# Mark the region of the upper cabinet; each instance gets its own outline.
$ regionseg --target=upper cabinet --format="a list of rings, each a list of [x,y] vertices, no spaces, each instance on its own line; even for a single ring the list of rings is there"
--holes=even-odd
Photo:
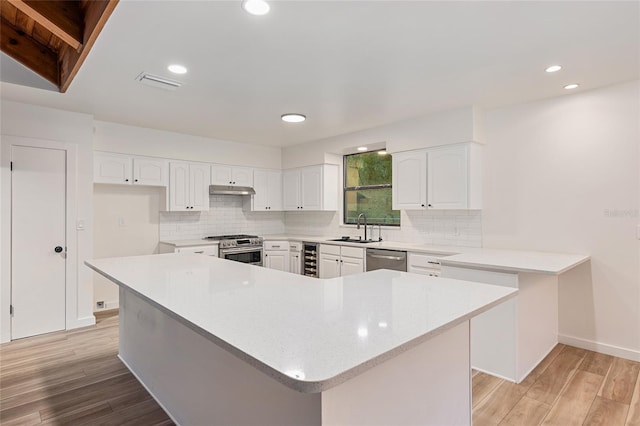
[[[253,168],[229,166],[227,165],[213,164],[211,167],[211,185],[218,185],[247,186],[252,186],[254,181],[253,172]]]
[[[168,183],[169,162],[163,159],[102,152],[95,151],[94,154],[94,183],[129,184],[158,186],[162,186],[166,187]]]
[[[285,211],[299,211],[303,210],[318,211],[322,210],[329,211],[336,211],[338,208],[338,165],[325,164],[321,165],[285,170],[283,173],[283,206]]]
[[[474,143],[465,143],[393,154],[393,208],[407,210],[436,209],[481,209],[481,145]]]
[[[169,211],[205,211],[209,210],[209,196],[210,168],[209,164],[188,162],[170,161],[170,168],[169,197]]]
[[[256,193],[252,197],[247,197],[247,201],[250,205],[250,211],[280,211],[283,209],[282,180],[282,172],[278,170],[267,170],[255,169],[253,172],[253,187]]]

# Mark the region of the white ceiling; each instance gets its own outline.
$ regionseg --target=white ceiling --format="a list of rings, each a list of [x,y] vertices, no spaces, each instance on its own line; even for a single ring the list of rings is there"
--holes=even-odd
[[[276,146],[285,146],[351,132],[438,111],[468,105],[488,108],[566,94],[565,83],[580,82],[580,91],[640,78],[640,10],[638,2],[548,1],[472,2],[392,1],[271,1],[271,14],[259,17],[246,14],[238,1],[120,1],[66,95],[2,82],[2,98],[92,114],[96,119],[229,140]],[[143,71],[183,81],[184,85],[174,93],[136,83],[135,77]],[[279,116],[286,112],[306,113],[308,120],[301,124],[282,123]],[[183,63],[190,71],[184,76],[174,76],[165,69],[169,63]],[[564,68],[556,74],[546,74],[545,67],[560,63]]]

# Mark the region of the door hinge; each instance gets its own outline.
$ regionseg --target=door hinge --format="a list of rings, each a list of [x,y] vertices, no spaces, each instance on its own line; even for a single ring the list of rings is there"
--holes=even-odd
[[[11,160],[10,165],[10,171],[13,171],[13,163]]]
[[[13,310],[13,305],[10,305],[10,315],[13,315],[14,309]]]

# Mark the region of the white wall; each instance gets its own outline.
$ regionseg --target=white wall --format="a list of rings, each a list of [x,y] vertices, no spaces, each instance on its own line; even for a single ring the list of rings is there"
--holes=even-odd
[[[70,253],[77,265],[76,277],[67,278],[68,291],[74,303],[67,307],[67,327],[72,328],[89,325],[95,322],[92,312],[93,288],[90,270],[84,265],[84,260],[92,258],[93,243],[92,210],[92,116],[2,100],[1,105],[1,134],[7,135],[56,141],[77,144],[77,169],[74,173],[78,183],[75,193],[68,196],[75,196],[77,204],[77,211],[66,212],[76,220],[85,220],[85,231],[73,231],[78,253]],[[0,341],[9,340],[10,319],[8,310],[10,289],[9,262],[9,210],[6,206],[10,203],[10,194],[8,190],[9,172],[6,168],[7,159],[2,159],[2,192],[0,196],[0,202],[3,206],[0,227],[2,251],[0,278]]]
[[[640,184],[639,176],[640,112],[639,82],[635,82],[536,102],[503,108],[487,112],[487,136],[483,209],[483,239],[485,247],[492,247],[591,254],[591,263],[561,277],[559,293],[559,329],[562,340],[568,343],[640,360],[640,252],[635,229],[638,219]]]
[[[325,153],[346,154],[349,148],[365,145],[380,144],[392,153],[434,146],[473,141],[484,142],[483,136],[482,113],[474,107],[466,107],[458,109],[436,113],[404,121],[302,144],[283,148],[282,155],[283,168],[290,168],[325,163]]]
[[[118,185],[95,184],[93,200],[95,229],[94,234],[94,258],[139,255],[158,253],[159,217],[159,211],[164,208],[166,189],[157,187]],[[93,307],[97,311],[96,301],[105,301],[105,309],[113,309],[118,308],[118,286],[98,274],[94,274],[94,284]]]
[[[165,131],[106,122],[95,120],[94,149],[98,150],[129,154],[151,156],[190,161],[195,161],[280,169],[281,165],[281,148],[226,141]]]

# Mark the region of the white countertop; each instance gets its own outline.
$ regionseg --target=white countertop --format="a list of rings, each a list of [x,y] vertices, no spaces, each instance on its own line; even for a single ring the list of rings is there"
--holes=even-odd
[[[320,392],[330,388],[516,295],[515,289],[490,285],[383,270],[331,279],[317,279],[197,254],[164,254],[156,255],[88,260],[87,265],[116,283],[133,291],[178,320],[289,387],[302,392]]]

